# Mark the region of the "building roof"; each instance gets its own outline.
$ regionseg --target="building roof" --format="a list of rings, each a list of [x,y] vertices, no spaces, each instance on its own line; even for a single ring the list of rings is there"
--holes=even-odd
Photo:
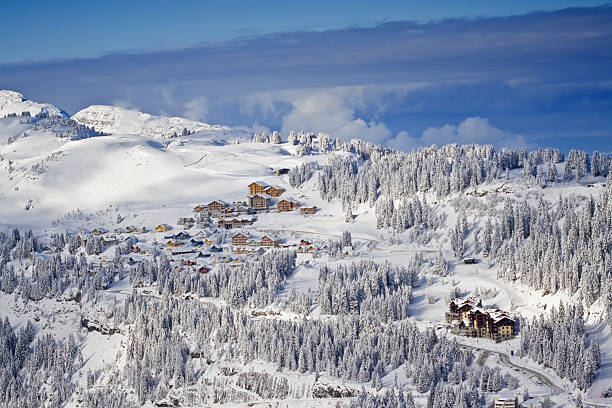
[[[249,187],[256,184],[262,187],[270,187],[270,185],[262,181],[255,181],[251,183],[247,186]]]

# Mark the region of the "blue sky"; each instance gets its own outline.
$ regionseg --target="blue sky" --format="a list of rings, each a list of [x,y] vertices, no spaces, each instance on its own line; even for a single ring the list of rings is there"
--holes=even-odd
[[[5,39],[0,46],[0,89],[14,89],[33,99],[53,103],[73,113],[91,104],[110,104],[138,108],[146,112],[185,116],[203,121],[256,128],[325,130],[345,139],[356,137],[405,149],[434,143],[463,142],[491,142],[499,146],[555,146],[566,150],[573,147],[612,152],[612,7],[589,1],[485,1],[393,2],[282,2],[278,1],[172,2],[168,1],[44,2],[26,10],[13,0],[7,1],[0,16],[0,35]]]

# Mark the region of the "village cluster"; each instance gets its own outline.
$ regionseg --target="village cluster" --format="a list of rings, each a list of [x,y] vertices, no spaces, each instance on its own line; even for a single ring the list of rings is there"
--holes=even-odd
[[[178,218],[176,228],[181,228],[181,232],[169,233],[176,227],[166,224],[159,224],[150,231],[145,227],[128,226],[115,228],[112,234],[97,228],[90,233],[101,241],[102,248],[127,242],[132,255],[125,261],[129,265],[135,265],[140,256],[152,255],[158,249],[165,250],[175,268],[182,270],[188,268],[193,272],[208,273],[214,264],[225,263],[238,268],[249,257],[258,257],[271,248],[295,248],[298,253],[313,254],[319,250],[313,243],[304,239],[294,242],[289,242],[285,239],[271,234],[255,235],[244,228],[256,222],[258,214],[277,212],[291,212],[299,210],[301,215],[312,215],[318,210],[315,206],[307,207],[291,197],[284,197],[285,189],[259,181],[248,184],[248,194],[245,201],[236,201],[229,203],[219,199],[193,208],[194,216]],[[149,232],[157,233],[150,244],[142,235]],[[281,169],[274,171],[275,175],[287,174]],[[189,231],[196,225],[200,228],[195,234]],[[83,230],[80,235],[88,235]],[[163,234],[160,240],[159,233]]]

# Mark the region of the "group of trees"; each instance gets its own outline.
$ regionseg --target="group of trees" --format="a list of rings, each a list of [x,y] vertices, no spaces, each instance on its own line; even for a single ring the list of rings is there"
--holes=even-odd
[[[75,372],[82,366],[83,362],[74,339],[70,334],[66,341],[59,341],[49,334],[40,337],[34,343],[35,328],[30,321],[16,333],[8,319],[0,320],[0,400],[3,406],[28,408],[52,406],[60,406],[71,396],[75,386],[72,377]]]
[[[361,262],[344,265],[339,265],[334,268],[326,266],[321,267],[319,274],[317,289],[317,299],[323,313],[330,314],[361,314],[368,315],[385,322],[405,319],[409,313],[409,305],[412,299],[412,288],[418,286],[419,280],[417,272],[403,267],[394,267],[389,262],[381,264],[371,261],[359,261]]]
[[[288,370],[303,373],[326,373],[331,376],[363,382],[378,383],[389,371],[405,365],[405,370],[424,393],[442,383],[450,383],[468,390],[467,380],[473,370],[479,371],[472,367],[472,353],[454,342],[436,336],[433,331],[420,331],[406,319],[391,325],[384,325],[370,314],[348,315],[344,319],[287,321],[282,319],[254,319],[244,312],[228,306],[222,307],[193,300],[179,301],[175,298],[157,299],[132,295],[117,312],[131,328],[127,335],[127,368],[124,375],[132,379],[130,384],[147,399],[157,397],[159,388],[198,383],[201,371],[194,369],[194,360],[207,361],[239,360],[245,362],[261,359],[275,364],[280,371]],[[238,380],[244,389],[257,389],[257,382],[273,380],[244,375]],[[277,381],[277,390],[287,389]]]
[[[446,219],[446,214],[437,214],[433,209],[425,200],[421,201],[418,196],[412,199],[401,198],[397,200],[389,199],[382,197],[377,200],[375,212],[376,214],[377,228],[389,228],[395,232],[402,232],[413,227],[424,229],[435,230],[443,226]]]
[[[282,288],[286,280],[294,270],[296,254],[296,250],[280,250],[272,249],[254,262],[245,262],[241,267],[237,268],[222,264],[215,268],[215,273],[203,274],[194,274],[190,271],[173,269],[167,257],[163,254],[152,261],[140,261],[130,275],[130,281],[134,287],[157,285],[159,294],[181,295],[186,294],[192,294],[202,297],[210,297],[221,298],[235,306],[243,306],[248,303],[254,306],[261,307],[274,302],[277,291]]]
[[[564,199],[560,198],[556,205],[551,205],[541,200],[534,208],[525,201],[514,205],[507,203],[502,214],[498,216],[495,230],[498,231],[496,239],[503,243],[500,247],[501,268],[498,277],[510,280],[520,278],[522,282],[547,293],[555,293],[561,289],[573,294],[579,292],[588,306],[600,298],[605,304],[612,304],[612,248],[609,244],[612,233],[612,190],[605,190],[600,196],[590,198],[581,203],[575,195]]]
[[[575,382],[581,390],[586,390],[593,382],[601,361],[599,346],[596,340],[590,339],[590,345],[584,330],[583,316],[584,312],[582,305],[564,307],[562,302],[557,309],[553,307],[549,315],[545,317],[541,316],[530,321],[521,320],[521,355],[530,357],[539,364],[553,368],[559,376]]]

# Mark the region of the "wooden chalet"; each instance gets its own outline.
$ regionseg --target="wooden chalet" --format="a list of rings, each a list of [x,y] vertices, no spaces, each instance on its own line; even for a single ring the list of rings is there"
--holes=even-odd
[[[165,224],[161,224],[156,227],[155,226],[155,231],[158,232],[165,232],[170,230],[171,229],[172,229],[169,225]]]
[[[311,206],[313,207],[304,207],[300,209],[300,213],[303,215],[306,215],[315,214],[317,210],[317,207],[315,206]]]
[[[228,204],[219,200],[215,200],[207,204],[207,207],[209,211],[214,212],[220,212],[224,211],[229,208]]]
[[[300,205],[298,202],[287,199],[282,199],[284,200],[280,200],[277,204],[278,211],[283,212],[293,211],[295,209],[300,207]]]
[[[96,236],[103,235],[104,233],[105,232],[99,229],[94,229],[92,232],[92,234]]]
[[[203,211],[204,211],[205,208],[203,206],[199,205],[198,205],[194,207],[193,211],[197,213],[199,213]]]
[[[232,237],[232,245],[235,246],[246,246],[247,242],[250,237],[247,235],[241,232],[239,232]]]
[[[251,195],[248,197],[249,201],[249,206],[254,209],[260,210],[264,210],[268,208],[269,203],[269,199],[258,194],[254,194],[256,195]]]
[[[281,245],[282,241],[282,239],[266,235],[262,237],[260,241],[260,245],[263,247],[277,247]]]
[[[268,188],[269,187],[266,183],[259,181],[255,182],[252,182],[252,183],[248,185],[249,189],[251,195],[260,194],[264,194],[267,187]]]
[[[265,189],[265,193],[273,197],[278,197],[282,195],[286,190],[282,188],[274,186],[270,186]]]
[[[178,242],[168,241],[166,244],[171,247],[177,247],[182,246],[185,244],[182,242]]]
[[[203,266],[198,269],[198,272],[202,274],[205,274],[210,272],[210,269],[206,267]]]

